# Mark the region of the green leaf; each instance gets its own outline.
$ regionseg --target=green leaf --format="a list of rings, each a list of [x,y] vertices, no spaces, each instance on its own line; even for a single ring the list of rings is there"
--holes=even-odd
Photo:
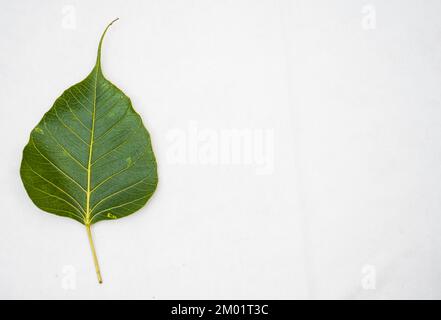
[[[141,117],[133,109],[130,99],[119,89],[104,77],[101,66],[101,50],[103,39],[108,29],[116,19],[107,26],[99,42],[96,64],[90,74],[82,81],[69,88],[60,96],[31,133],[29,141],[24,149],[20,172],[23,183],[28,194],[36,206],[47,212],[73,219],[85,225],[89,239],[99,282],[102,283],[100,271],[91,233],[90,226],[98,221],[117,219],[131,214],[143,207],[154,192],[158,182],[156,161],[152,148],[149,134],[142,122]]]

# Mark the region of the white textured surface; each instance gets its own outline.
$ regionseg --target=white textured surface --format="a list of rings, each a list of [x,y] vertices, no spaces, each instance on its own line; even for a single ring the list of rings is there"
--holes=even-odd
[[[12,1],[0,0],[0,132],[2,139],[0,201],[0,298],[354,298],[441,298],[441,41],[440,1],[360,1],[356,0],[272,1]],[[18,174],[22,150],[33,127],[64,89],[81,80],[92,68],[99,37],[105,25],[115,17],[121,18],[109,31],[103,49],[103,69],[108,78],[126,92],[150,129],[159,165],[160,185],[154,197],[142,211],[125,219],[97,224],[93,229],[104,280],[102,287],[97,284],[84,228],[74,221],[43,213],[29,201]],[[166,158],[171,144],[166,135],[177,129],[186,130],[192,122],[202,129],[271,129],[274,133],[274,173],[260,176],[252,166],[232,165],[173,164]],[[376,28],[368,31],[361,25],[368,5],[376,5]],[[75,9],[76,29],[66,28],[66,14]],[[75,289],[66,288],[66,278],[74,270]],[[375,280],[375,290],[362,287],[366,280]]]

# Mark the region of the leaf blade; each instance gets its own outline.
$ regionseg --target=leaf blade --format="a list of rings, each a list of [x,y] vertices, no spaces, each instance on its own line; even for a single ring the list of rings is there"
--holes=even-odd
[[[20,172],[26,191],[32,200],[40,209],[54,214],[72,218],[87,226],[102,220],[110,220],[123,217],[135,212],[145,205],[154,192],[158,182],[156,161],[149,134],[140,117],[135,111],[129,98],[103,75],[101,65],[101,50],[104,37],[113,20],[106,28],[99,41],[96,63],[90,74],[82,81],[65,90],[31,133],[29,141],[24,150]]]

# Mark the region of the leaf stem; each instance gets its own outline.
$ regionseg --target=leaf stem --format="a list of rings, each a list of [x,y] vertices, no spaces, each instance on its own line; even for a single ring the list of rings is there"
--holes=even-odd
[[[99,264],[93,240],[91,231],[90,224],[86,224],[86,228],[88,236],[89,242],[91,249],[93,257],[96,273],[97,274],[98,282],[101,284],[103,282],[102,279]]]

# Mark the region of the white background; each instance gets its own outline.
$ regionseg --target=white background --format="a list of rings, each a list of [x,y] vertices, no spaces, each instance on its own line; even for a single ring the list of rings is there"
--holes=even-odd
[[[365,1],[361,0],[111,1],[0,1],[0,127],[1,145],[0,222],[0,298],[134,298],[155,299],[178,298],[441,298],[441,2],[437,0],[409,0]],[[160,182],[155,195],[143,210],[122,220],[98,223],[93,229],[104,281],[98,286],[84,227],[75,221],[44,213],[31,203],[18,176],[22,150],[32,129],[64,89],[84,78],[93,67],[98,39],[106,24],[117,16],[121,19],[110,28],[103,49],[103,69],[107,77],[127,93],[150,131],[158,161]],[[176,129],[186,130],[194,121],[200,129],[218,130],[241,129],[269,129],[274,131],[274,172],[259,176],[254,165],[232,165],[174,164],[166,157],[171,145],[166,135]]]

